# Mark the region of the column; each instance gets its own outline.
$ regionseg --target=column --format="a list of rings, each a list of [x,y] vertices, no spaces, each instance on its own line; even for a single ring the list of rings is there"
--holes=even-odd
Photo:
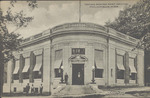
[[[140,50],[139,49],[139,53],[137,57],[137,81],[139,86],[144,86],[144,51]]]
[[[20,68],[19,73],[19,83],[23,83],[23,76],[22,72],[24,65],[24,59],[21,53],[19,61]]]
[[[129,77],[130,79],[129,74],[129,55],[127,51],[125,54],[124,62],[125,68],[125,84],[128,84],[129,82]]]
[[[135,62],[135,68],[137,72],[137,55],[135,58],[134,64]],[[137,83],[137,73],[136,75],[136,85]]]
[[[10,94],[11,92],[11,88],[12,78],[13,74],[12,73],[12,69],[14,65],[13,64],[13,59],[12,59],[8,61],[7,72],[7,83],[9,88],[6,89],[9,90]]]
[[[34,74],[33,70],[35,63],[35,57],[33,51],[32,51],[30,55],[30,62],[29,75],[29,79],[30,83],[33,83],[34,81]]]
[[[14,72],[15,64],[15,59],[12,59],[12,64],[11,75],[12,75],[11,79],[11,83],[15,82],[13,81],[14,79],[13,70]]]

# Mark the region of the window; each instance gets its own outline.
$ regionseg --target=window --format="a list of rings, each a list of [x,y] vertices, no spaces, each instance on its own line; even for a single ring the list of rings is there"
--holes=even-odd
[[[124,57],[121,55],[117,55],[117,79],[124,79],[124,69],[125,71],[124,64]]]
[[[62,62],[62,58],[63,54],[62,53],[62,49],[60,50],[56,50],[55,53],[55,60],[54,67],[55,77],[58,78],[56,77],[61,77],[61,74],[63,74],[62,71],[64,69],[60,69],[61,67],[62,65],[63,67]]]
[[[54,62],[56,63],[54,65],[55,73],[55,77],[61,77],[61,73],[62,69],[60,69],[62,65],[62,60],[58,60]],[[62,72],[62,74],[63,74],[63,73]]]
[[[16,60],[15,63],[15,67],[13,73],[14,80],[19,80],[19,69],[20,63],[19,65],[19,60]]]
[[[25,72],[24,74],[23,72],[23,79],[29,79],[29,72]]]
[[[25,62],[24,67],[22,71],[23,75],[23,79],[29,79],[29,74],[30,62],[30,58],[25,58]]]
[[[94,56],[95,60],[95,77],[98,78],[103,78],[103,72],[104,74],[103,70],[104,71],[103,58],[103,51],[99,50],[95,50],[95,58]]]
[[[19,80],[19,74],[14,74],[14,80]]]
[[[95,60],[96,68],[101,69],[103,69],[104,68],[103,63],[103,51],[99,50],[95,50],[95,58],[94,56]]]
[[[133,58],[129,58],[129,62],[130,74],[130,78],[131,80],[135,80],[136,78],[136,74],[137,72],[135,68],[135,59]]]
[[[124,70],[117,70],[117,79],[124,79]]]
[[[34,74],[34,79],[41,79],[43,74],[42,69],[42,67],[40,71],[35,71]]]
[[[136,73],[131,73],[130,78],[132,80],[136,80]]]
[[[62,69],[56,68],[55,71],[55,78],[61,77],[61,75]]]
[[[95,77],[98,78],[103,78],[103,69],[95,69]]]
[[[42,59],[42,55],[37,55],[36,58],[36,64],[33,70],[34,72],[34,79],[41,78],[42,78],[43,74],[43,70]]]

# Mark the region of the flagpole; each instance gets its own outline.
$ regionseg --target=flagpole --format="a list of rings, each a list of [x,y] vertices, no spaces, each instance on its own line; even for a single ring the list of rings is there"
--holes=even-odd
[[[81,21],[81,0],[79,0],[79,24]]]

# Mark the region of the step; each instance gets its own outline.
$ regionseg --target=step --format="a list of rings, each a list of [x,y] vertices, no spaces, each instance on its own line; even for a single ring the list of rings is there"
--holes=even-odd
[[[64,88],[57,93],[53,94],[53,96],[58,96],[56,97],[61,96],[61,97],[66,96],[64,97],[69,96],[67,97],[72,96],[76,97],[83,96],[98,96],[96,95],[101,96],[105,95],[101,93],[100,94],[100,90],[99,92],[95,90],[90,86],[92,85],[66,85]]]

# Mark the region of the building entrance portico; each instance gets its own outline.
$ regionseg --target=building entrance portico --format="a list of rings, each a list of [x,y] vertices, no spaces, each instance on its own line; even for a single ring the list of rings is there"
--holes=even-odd
[[[84,85],[84,64],[72,64],[72,85]]]
[[[84,85],[84,72],[85,62],[88,60],[85,56],[81,55],[77,54],[79,55],[72,55],[69,59],[70,62],[71,60],[72,70],[72,85]]]

